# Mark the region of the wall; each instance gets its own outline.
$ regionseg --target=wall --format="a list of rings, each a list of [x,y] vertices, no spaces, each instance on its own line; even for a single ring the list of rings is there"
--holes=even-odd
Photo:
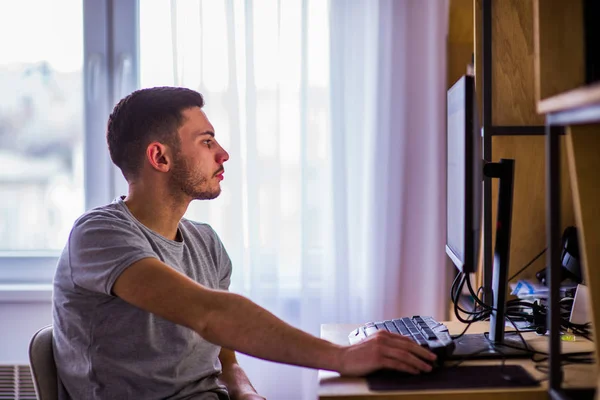
[[[35,300],[35,301],[19,299],[15,300],[10,300],[6,297],[0,300],[0,364],[28,364],[28,350],[29,342],[34,333],[43,326],[51,324],[51,303],[48,295],[48,301]]]

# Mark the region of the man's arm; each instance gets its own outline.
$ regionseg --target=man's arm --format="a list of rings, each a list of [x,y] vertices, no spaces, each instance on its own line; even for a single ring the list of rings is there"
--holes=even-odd
[[[219,357],[222,367],[222,373],[219,378],[226,387],[232,400],[265,400],[263,396],[258,395],[242,368],[237,362],[235,352],[228,349],[222,348]]]
[[[244,297],[233,293],[206,288],[154,258],[146,258],[134,263],[118,277],[113,287],[114,294],[134,305],[178,324],[191,328],[208,341],[220,346],[267,360],[313,368],[337,371],[345,375],[363,375],[381,368],[395,369],[415,373],[431,370],[431,366],[423,360],[434,361],[434,355],[403,336],[386,332],[380,332],[352,346],[341,346],[318,338],[289,325],[261,307]]]

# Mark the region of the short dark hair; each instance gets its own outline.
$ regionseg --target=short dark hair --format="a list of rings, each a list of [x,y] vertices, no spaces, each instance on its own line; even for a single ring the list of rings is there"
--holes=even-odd
[[[114,164],[120,168],[124,176],[128,181],[137,176],[144,157],[146,146],[154,140],[162,142],[179,150],[179,138],[176,131],[183,123],[182,111],[194,107],[204,107],[204,99],[200,93],[186,88],[174,87],[155,87],[135,91],[121,100],[114,108],[108,120],[107,133],[107,141],[110,155]]]

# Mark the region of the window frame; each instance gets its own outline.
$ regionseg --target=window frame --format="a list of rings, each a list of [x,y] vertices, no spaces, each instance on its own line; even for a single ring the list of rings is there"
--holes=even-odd
[[[84,56],[83,65],[84,135],[84,193],[86,210],[108,203],[120,194],[127,193],[127,185],[119,169],[112,164],[106,144],[105,133],[108,115],[118,100],[139,87],[139,0],[83,0],[83,50]],[[42,250],[38,251],[0,251],[0,284],[50,284],[53,278],[56,264],[60,255],[61,250]]]

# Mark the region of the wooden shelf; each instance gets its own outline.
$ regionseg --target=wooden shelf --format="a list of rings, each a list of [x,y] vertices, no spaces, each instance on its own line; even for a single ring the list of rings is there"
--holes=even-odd
[[[538,113],[543,114],[551,113],[576,108],[598,104],[600,103],[600,82],[592,85],[587,86],[568,91],[539,101],[537,108]]]
[[[583,86],[585,85],[585,51],[583,21],[584,0],[533,0],[533,9],[534,43],[535,93],[539,114],[539,104],[544,100]]]

